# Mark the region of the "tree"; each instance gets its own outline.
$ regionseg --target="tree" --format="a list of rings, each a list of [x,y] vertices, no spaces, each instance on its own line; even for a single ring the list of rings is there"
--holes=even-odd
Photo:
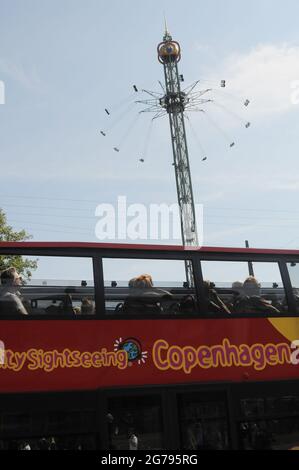
[[[19,274],[23,275],[25,278],[29,279],[32,274],[32,270],[35,270],[37,267],[37,260],[33,260],[25,258],[20,255],[0,255],[0,272],[9,267],[15,267]],[[25,230],[18,231],[14,231],[12,227],[7,224],[7,219],[5,214],[1,208],[0,211],[0,241],[25,241],[31,239],[32,237],[31,235],[27,234]]]

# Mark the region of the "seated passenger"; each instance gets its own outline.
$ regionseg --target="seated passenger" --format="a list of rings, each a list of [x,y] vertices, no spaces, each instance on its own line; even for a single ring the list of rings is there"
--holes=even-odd
[[[243,295],[244,292],[243,287],[243,282],[239,281],[236,281],[232,283],[232,290],[234,295],[238,297]]]
[[[239,281],[234,281],[232,284],[232,297],[229,303],[228,302],[228,306],[231,312],[234,310],[235,306],[235,305],[244,294],[243,287],[243,282]]]
[[[154,288],[153,281],[151,275],[147,274],[143,274],[129,281],[130,292],[124,303],[123,308],[124,312],[133,313],[160,313],[162,310],[160,304],[161,300],[172,300],[172,295],[168,291],[158,288]]]
[[[143,296],[148,297],[171,298],[172,298],[172,294],[167,291],[160,288],[155,288],[153,283],[152,276],[148,274],[144,274],[137,277],[130,281],[131,283],[131,287],[136,291]]]
[[[135,277],[131,279],[130,279],[128,283],[128,287],[131,288],[135,287],[134,286],[136,277]]]
[[[29,315],[23,303],[20,292],[18,290],[22,283],[22,280],[14,266],[6,269],[1,273],[0,277],[1,281],[0,292],[0,314],[4,314],[7,313],[12,314],[16,314]]]
[[[235,302],[234,309],[234,313],[253,313],[278,314],[281,312],[276,308],[268,301],[261,296],[261,288],[259,283],[254,276],[250,276],[243,282],[243,289],[244,295],[239,299]]]
[[[221,299],[218,295],[215,289],[213,287],[215,286],[209,280],[205,280],[204,283],[205,298],[207,299],[208,303],[208,309],[209,313],[222,313],[231,314],[230,310]]]
[[[83,297],[81,303],[81,314],[83,315],[87,315],[94,314],[94,306],[93,301],[86,297]]]

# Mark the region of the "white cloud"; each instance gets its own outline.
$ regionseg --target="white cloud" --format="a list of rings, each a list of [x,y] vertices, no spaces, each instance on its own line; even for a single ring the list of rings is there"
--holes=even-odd
[[[218,76],[226,79],[227,84],[227,88],[222,90],[251,100],[250,107],[250,112],[251,116],[265,117],[265,115],[275,115],[297,109],[292,98],[294,82],[299,79],[299,46],[295,46],[288,44],[265,44],[259,45],[247,53],[236,53],[231,55],[224,60],[218,71],[213,70],[213,77]]]

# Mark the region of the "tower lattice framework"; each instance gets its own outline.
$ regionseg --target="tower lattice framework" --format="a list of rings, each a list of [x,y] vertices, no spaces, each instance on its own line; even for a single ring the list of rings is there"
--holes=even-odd
[[[175,171],[177,193],[180,212],[181,232],[183,245],[188,246],[198,246],[198,240],[195,207],[193,193],[189,160],[187,141],[184,118],[184,110],[189,101],[188,95],[182,91],[180,84],[183,77],[179,74],[178,63],[181,57],[180,44],[173,40],[169,32],[166,30],[163,40],[158,46],[158,56],[159,62],[163,64],[165,80],[165,94],[159,101],[160,106],[165,109],[169,117],[170,130],[173,154],[173,163]],[[193,278],[191,262],[186,262],[186,275],[189,285],[193,285]]]

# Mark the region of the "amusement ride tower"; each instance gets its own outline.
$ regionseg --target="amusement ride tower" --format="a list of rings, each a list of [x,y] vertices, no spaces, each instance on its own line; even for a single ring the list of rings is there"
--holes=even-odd
[[[181,84],[184,80],[178,69],[178,63],[181,58],[181,51],[179,43],[173,40],[166,26],[163,41],[157,45],[158,60],[163,66],[164,70],[165,86],[160,82],[163,93],[142,89],[151,98],[134,101],[147,106],[138,113],[150,112],[155,114],[152,121],[168,114],[169,119],[173,157],[173,164],[175,172],[176,185],[180,216],[181,234],[183,246],[198,246],[199,242],[197,230],[195,205],[194,201],[185,125],[185,121],[188,111],[198,111],[208,118],[208,114],[202,105],[210,103],[221,108],[237,119],[243,121],[237,114],[229,110],[211,97],[206,97],[214,88],[197,89],[197,85],[202,81],[198,80],[188,87],[181,89]],[[191,262],[186,261],[186,279],[189,286],[193,285],[193,274]],[[227,136],[215,122],[209,116],[209,120],[227,140]],[[220,87],[225,88],[226,80],[220,80]],[[246,108],[250,102],[247,98],[243,103]],[[231,148],[235,146],[235,141],[228,141]],[[250,122],[244,121],[245,128],[250,127]],[[120,152],[120,147],[116,146],[113,151]],[[144,154],[138,161],[144,162]],[[134,91],[138,93],[138,88],[134,85]],[[109,110],[105,108],[106,114],[110,115]],[[106,132],[101,131],[102,136],[106,136]],[[203,162],[208,158],[204,155]],[[190,126],[192,122],[188,119]]]
[[[193,194],[185,126],[184,117],[184,113],[185,107],[189,100],[188,94],[181,90],[180,84],[183,78],[179,73],[178,66],[181,56],[180,46],[178,42],[172,40],[172,37],[166,28],[165,34],[163,38],[163,42],[159,43],[157,49],[159,62],[164,66],[165,88],[165,95],[159,101],[160,106],[167,112],[169,119],[173,156],[173,164],[175,171],[177,193],[180,212],[181,232],[183,245],[194,246],[198,246],[198,240],[194,199]],[[192,270],[191,263],[186,262],[186,275],[189,285],[193,285]]]

